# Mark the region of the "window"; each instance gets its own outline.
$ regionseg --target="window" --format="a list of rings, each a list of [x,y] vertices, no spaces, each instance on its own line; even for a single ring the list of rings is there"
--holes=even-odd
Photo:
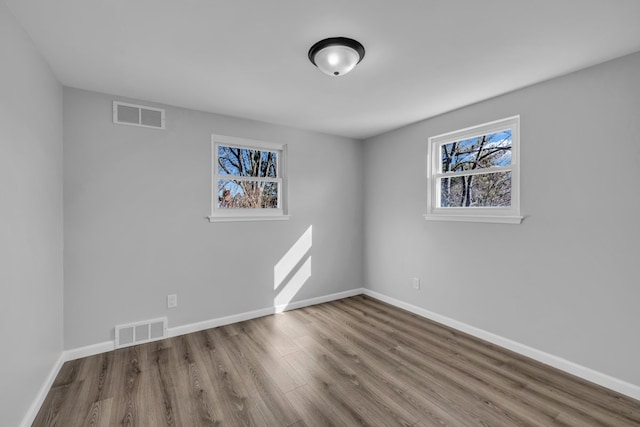
[[[424,219],[432,220],[521,223],[519,202],[519,116],[505,119],[429,138],[428,145],[428,185],[427,212]]]
[[[280,219],[288,219],[286,205],[286,179],[285,175],[286,145],[269,143],[262,141],[218,135],[213,135],[212,144],[213,157],[212,190],[212,213],[209,218],[211,222],[220,221],[266,220]]]

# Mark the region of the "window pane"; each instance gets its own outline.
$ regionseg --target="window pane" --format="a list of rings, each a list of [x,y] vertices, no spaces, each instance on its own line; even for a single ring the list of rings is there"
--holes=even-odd
[[[477,137],[445,144],[440,147],[441,163],[442,173],[451,172],[456,172],[486,168],[494,166],[506,166],[511,164],[512,133],[510,129],[498,132],[484,135]]]
[[[253,181],[235,180],[219,179],[217,184],[218,188],[218,199],[217,208],[278,208],[278,182]]]
[[[277,164],[278,152],[264,150],[245,148],[241,148],[218,145],[218,175],[225,175],[243,176],[254,177],[277,177]]]
[[[511,171],[447,178],[441,178],[440,189],[440,207],[511,207]]]

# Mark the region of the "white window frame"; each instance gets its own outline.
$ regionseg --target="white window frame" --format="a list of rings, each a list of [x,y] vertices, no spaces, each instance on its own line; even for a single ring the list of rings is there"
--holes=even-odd
[[[287,205],[287,145],[244,138],[212,134],[212,165],[211,198],[211,214],[208,218],[212,222],[249,221],[280,220],[289,220]],[[239,177],[233,176],[233,179],[274,182],[278,182],[278,208],[218,208],[217,183],[219,179],[229,179],[230,175],[222,175],[218,173],[218,149],[219,145],[241,148],[256,149],[277,152],[276,178],[264,177]]]
[[[511,117],[431,137],[428,139],[427,162],[427,211],[424,215],[426,220],[504,223],[519,224],[523,218],[520,213],[520,136],[519,132],[520,115]],[[445,176],[466,176],[498,171],[511,171],[511,207],[439,207],[440,194],[439,179]],[[443,145],[492,133],[502,131],[510,128],[512,133],[511,164],[507,166],[493,167],[476,170],[443,174],[441,169],[442,165],[440,150]]]

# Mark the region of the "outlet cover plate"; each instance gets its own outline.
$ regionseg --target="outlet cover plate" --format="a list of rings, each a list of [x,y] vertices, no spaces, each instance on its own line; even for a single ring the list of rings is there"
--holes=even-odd
[[[176,308],[177,306],[177,296],[176,294],[172,294],[167,296],[167,308]]]

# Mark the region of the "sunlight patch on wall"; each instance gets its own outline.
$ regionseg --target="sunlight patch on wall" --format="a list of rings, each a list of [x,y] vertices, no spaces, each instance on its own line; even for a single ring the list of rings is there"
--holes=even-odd
[[[274,306],[278,313],[286,310],[287,306],[311,276],[311,256],[309,256],[287,283],[279,292],[274,299]]]
[[[287,252],[274,267],[274,289],[276,293],[274,300],[274,306],[277,312],[281,312],[285,310],[287,306],[311,276],[311,256],[308,255],[312,245],[312,226],[310,226],[291,247]]]
[[[292,272],[312,246],[312,226],[310,226],[274,267],[274,289],[277,289],[282,283]]]

